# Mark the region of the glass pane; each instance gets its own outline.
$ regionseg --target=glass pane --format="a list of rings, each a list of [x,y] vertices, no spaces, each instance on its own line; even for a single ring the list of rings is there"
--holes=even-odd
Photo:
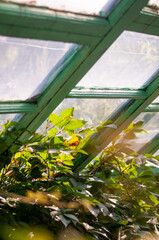
[[[77,86],[83,86],[88,88],[92,87],[115,88],[129,88],[136,89],[141,87],[145,82],[151,78],[154,73],[158,70],[159,62],[159,37],[139,33],[124,31],[120,36],[105,53],[83,78],[78,84]]]
[[[152,102],[155,103],[159,103],[159,97],[158,97]]]
[[[7,120],[9,121],[13,121],[18,122],[23,115],[24,114],[0,114],[0,130],[3,130],[2,124],[5,124]]]
[[[9,37],[0,36],[0,86],[1,84],[0,93],[0,100],[24,100],[29,98],[35,96],[40,93],[45,84],[47,84],[47,80],[49,77],[49,73],[53,72],[53,69],[58,62],[65,54],[68,50],[74,44],[47,41],[39,40],[24,39]]]
[[[155,156],[159,155],[159,150],[153,155]]]
[[[110,10],[118,4],[120,0],[92,0],[94,1],[90,0],[57,0],[38,0],[34,1],[26,0],[25,1],[21,0],[11,0],[15,2],[25,4],[23,3],[30,5],[43,6],[54,9],[65,11],[69,11],[81,13],[86,14],[97,14],[103,9],[106,13],[110,12]]]
[[[74,118],[88,121],[87,126],[96,126],[106,120],[113,111],[117,108],[123,103],[127,101],[126,100],[120,99],[64,99],[62,103],[54,110],[54,113],[60,114],[64,109],[74,107]],[[38,131],[42,132],[45,128],[46,124],[46,121],[39,129]]]
[[[154,6],[158,6],[159,8],[159,0],[149,0],[148,5]]]
[[[133,145],[133,150],[137,151],[138,150],[144,145],[148,142],[158,133],[159,127],[159,113],[142,113],[135,119],[134,123],[135,122],[142,120],[144,123],[142,127],[142,129],[146,130],[149,133],[141,133],[137,134],[138,139],[134,141],[133,142],[132,147]]]

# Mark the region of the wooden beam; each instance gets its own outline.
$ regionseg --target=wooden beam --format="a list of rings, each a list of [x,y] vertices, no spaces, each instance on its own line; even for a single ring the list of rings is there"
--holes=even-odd
[[[156,10],[154,10],[150,8],[146,8],[141,11],[138,17],[128,26],[127,30],[132,31],[148,34],[152,35],[159,36],[159,12],[156,8]]]
[[[111,45],[116,39],[123,31],[136,17],[140,11],[147,2],[147,0],[123,0],[111,14],[108,18],[111,28],[105,35],[101,40],[96,46],[90,48],[86,47],[81,48],[77,53],[75,51],[74,55],[69,62],[69,56],[64,64],[64,68],[60,68],[60,72],[54,79],[53,75],[53,80],[38,101],[38,110],[31,114],[26,114],[20,121],[20,127],[28,128],[29,131],[35,131],[49,115],[57,106],[68,94],[71,90],[85,74],[101,56]],[[27,132],[21,135],[20,140],[22,141],[28,138],[28,134]]]
[[[12,102],[14,103],[8,102],[0,102],[0,114],[16,113],[27,113],[35,111],[37,107],[37,104],[31,103],[21,102],[17,103],[19,102]]]
[[[159,134],[156,135],[147,143],[138,151],[140,154],[147,154],[145,153],[154,154],[159,148]]]
[[[72,18],[68,16],[61,16],[60,13],[53,14],[53,11],[46,11],[42,9],[27,7],[20,7],[17,5],[12,5],[11,9],[9,5],[2,6],[0,2],[0,19],[2,24],[0,26],[0,34],[10,36],[15,36],[48,40],[55,40],[57,35],[57,40],[75,42],[79,39],[79,31],[82,38],[79,43],[84,43],[84,36],[86,33],[90,37],[89,41],[90,43],[89,47],[85,46],[74,49],[57,70],[50,78],[50,84],[39,98],[38,101],[38,108],[33,112],[25,114],[20,120],[18,127],[28,129],[17,140],[23,141],[29,137],[28,132],[29,131],[35,131],[56,107],[68,94],[71,90],[85,74],[119,36],[131,23],[138,15],[140,11],[149,0],[122,0],[116,8],[110,14],[107,19],[103,19],[91,16],[91,19],[86,17],[79,20],[77,20],[77,13]],[[149,105],[155,94],[153,94],[151,99],[147,101],[141,99],[136,101],[145,101],[145,107]],[[130,116],[130,109],[129,114],[123,113],[123,117],[124,119]],[[93,44],[91,44],[92,39],[96,38],[97,35],[98,41],[94,40]],[[58,31],[62,34],[62,38],[58,35]],[[101,142],[97,139],[97,145]],[[79,166],[81,163],[81,158],[78,164]],[[77,32],[78,37],[74,38]],[[119,133],[123,128],[121,126]],[[132,102],[127,105],[131,106]],[[6,18],[10,15],[10,19]],[[7,28],[7,32],[3,29]],[[136,109],[136,104],[133,110]],[[77,28],[78,23],[79,23],[79,27]],[[122,122],[121,118],[118,119]],[[77,21],[75,24],[75,18]]]
[[[143,111],[146,112],[159,112],[159,104],[155,103],[151,104]]]
[[[106,90],[100,90],[82,89],[80,90],[74,89],[68,94],[67,98],[88,98],[105,99],[109,98],[118,99],[124,98],[129,99],[145,99],[147,96],[145,91],[141,90],[110,90],[112,89]]]
[[[31,7],[19,4],[12,3],[8,3],[0,2],[0,35],[36,39],[56,41],[70,42],[74,43],[91,45],[99,41],[102,36],[104,36],[110,27],[109,22],[104,18],[96,16],[92,16],[84,15],[73,13],[69,13],[60,11],[50,10],[44,8],[36,7]]]

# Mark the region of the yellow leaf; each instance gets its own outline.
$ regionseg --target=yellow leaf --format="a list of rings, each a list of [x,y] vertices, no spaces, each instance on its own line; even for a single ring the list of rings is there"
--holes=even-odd
[[[17,152],[14,156],[14,158],[18,158],[21,157],[21,152]]]
[[[71,145],[76,143],[79,142],[79,138],[75,135],[77,134],[73,134],[72,136],[67,142],[67,139],[64,143],[65,146],[71,146]]]

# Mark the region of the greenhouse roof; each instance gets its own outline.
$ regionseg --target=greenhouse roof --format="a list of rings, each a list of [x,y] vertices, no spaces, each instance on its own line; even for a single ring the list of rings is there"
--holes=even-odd
[[[15,0],[13,1],[0,1],[0,48],[1,52],[0,59],[1,92],[0,107],[1,121],[12,120],[19,122],[18,128],[22,128],[26,130],[18,136],[18,140],[23,141],[29,137],[29,132],[35,131],[64,99],[87,99],[87,101],[102,99],[112,99],[113,110],[105,117],[113,121],[117,128],[105,128],[94,134],[84,148],[89,154],[77,158],[74,170],[79,171],[89,162],[124,129],[135,119],[144,117],[146,113],[152,115],[149,119],[158,123],[159,109],[159,15],[159,0],[107,0],[95,1],[89,0],[85,1],[61,0],[45,0],[27,1]],[[148,124],[147,130],[153,132],[148,140],[137,151],[141,153],[155,153],[159,148],[158,125],[152,128]]]

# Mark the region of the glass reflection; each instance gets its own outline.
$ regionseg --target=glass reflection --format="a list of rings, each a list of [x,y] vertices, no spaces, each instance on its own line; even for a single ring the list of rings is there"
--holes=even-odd
[[[0,100],[25,100],[32,97],[36,97],[47,84],[48,83],[50,74],[53,73],[54,68],[61,58],[65,56],[66,52],[74,45],[67,43],[55,42],[39,40],[24,39],[9,37],[0,36],[0,82],[1,86],[0,91]]]
[[[117,109],[122,103],[126,102],[126,100],[122,99],[74,99],[70,98],[72,99],[64,99],[62,103],[54,110],[54,114],[55,113],[59,115],[64,109],[74,107],[74,118],[84,120],[88,122],[87,125],[89,127],[98,125],[107,119],[111,113]],[[44,131],[47,124],[46,120],[43,125],[38,129],[38,132],[42,132]]]
[[[133,32],[128,31],[124,31],[119,37],[112,45],[96,63],[77,85],[78,86],[83,86],[87,88],[93,87],[121,89],[119,88],[129,88],[133,89],[142,88],[143,84],[148,80],[152,78],[153,74],[158,71],[159,61],[159,37]]]
[[[102,11],[103,13],[103,11],[108,14],[120,1],[121,0],[99,0],[101,1],[95,0],[79,0],[57,0],[37,0],[35,1],[25,0],[25,2],[22,0],[11,0],[18,3],[20,3],[37,6],[42,6],[47,7],[53,9],[64,11],[68,11],[86,14],[98,14]]]
[[[136,134],[138,138],[138,139],[132,141],[132,146],[134,151],[137,151],[148,142],[158,133],[159,125],[159,113],[154,113],[148,112],[146,113],[142,113],[133,121],[135,122],[139,121],[143,121],[143,126],[141,128],[147,131],[147,133],[140,133]]]
[[[0,130],[1,130],[5,129],[1,126],[4,124],[8,121],[13,121],[18,122],[23,115],[24,114],[0,114]]]

